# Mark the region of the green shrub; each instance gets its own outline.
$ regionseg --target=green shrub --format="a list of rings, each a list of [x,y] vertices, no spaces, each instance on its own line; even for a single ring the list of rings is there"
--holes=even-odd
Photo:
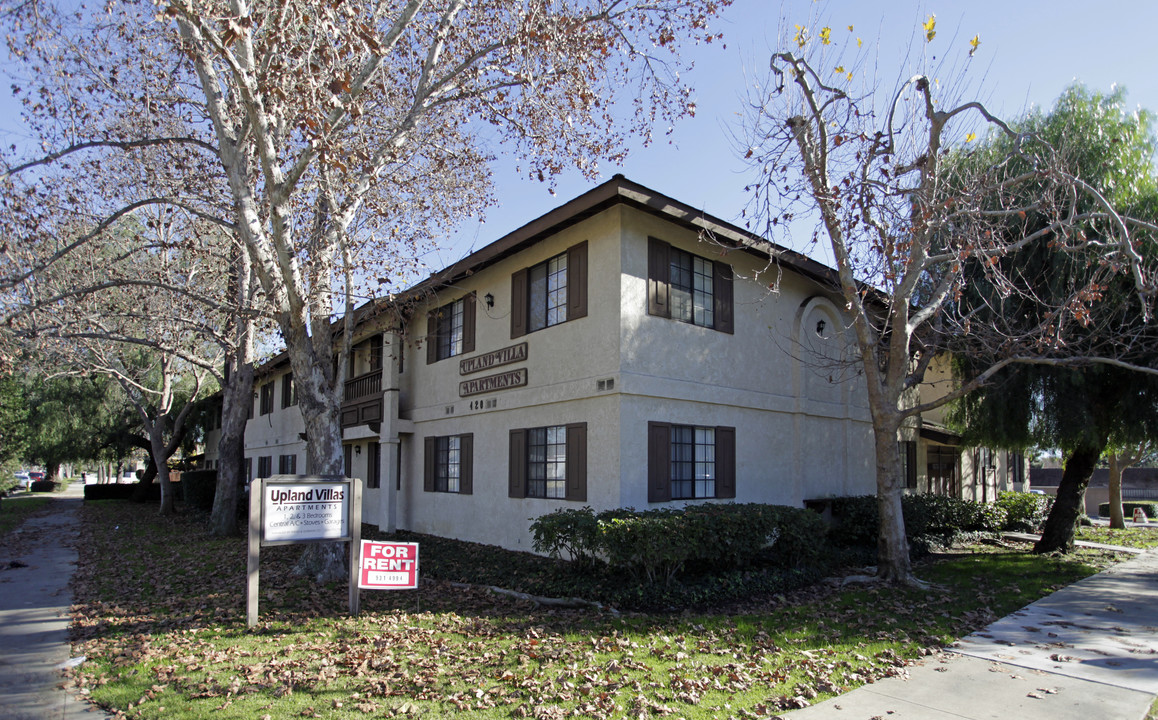
[[[967,535],[979,535],[999,531],[1006,521],[1007,513],[1005,509],[994,505],[934,494],[902,495],[902,510],[910,551],[917,555],[927,553],[930,549],[949,545]],[[832,533],[835,544],[844,547],[875,547],[879,530],[879,521],[876,496],[854,496],[833,499],[832,504],[833,515],[838,523]]]
[[[29,488],[31,492],[51,492],[55,491],[58,485],[55,481],[49,480],[41,480],[32,482]]]
[[[217,470],[198,470],[182,472],[180,476],[180,485],[184,502],[194,508],[205,511],[212,511],[216,490]]]
[[[1037,493],[1006,491],[999,493],[995,505],[1004,509],[1006,513],[1006,519],[1001,529],[1009,531],[1024,532],[1035,532],[1040,529],[1046,518],[1052,505],[1053,497]]]
[[[1123,513],[1126,518],[1132,517],[1135,508],[1141,508],[1149,520],[1158,517],[1158,502],[1148,501],[1126,501],[1122,503]],[[1098,512],[1100,516],[1109,516],[1109,503],[1100,503]]]
[[[595,567],[600,561],[644,581],[668,585],[690,566],[696,571],[710,574],[747,568],[759,563],[762,567],[795,568],[816,563],[825,550],[825,524],[818,515],[805,509],[759,504],[708,503],[675,508],[640,511],[617,509],[594,514],[590,508],[556,511],[535,519],[531,526],[536,551],[566,559],[583,568]]]

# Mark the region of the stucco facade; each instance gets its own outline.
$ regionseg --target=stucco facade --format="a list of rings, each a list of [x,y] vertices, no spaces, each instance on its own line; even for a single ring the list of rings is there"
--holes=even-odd
[[[398,528],[530,550],[530,521],[557,508],[657,507],[712,501],[760,502],[800,506],[810,500],[875,492],[872,434],[864,390],[849,350],[830,269],[618,176],[433,276],[360,324],[342,413],[349,474],[364,480],[364,520],[386,529]],[[302,420],[284,385],[289,363],[273,361],[257,373],[255,411],[246,431],[246,459],[252,473],[282,471],[282,457],[296,457],[295,473],[307,473]]]

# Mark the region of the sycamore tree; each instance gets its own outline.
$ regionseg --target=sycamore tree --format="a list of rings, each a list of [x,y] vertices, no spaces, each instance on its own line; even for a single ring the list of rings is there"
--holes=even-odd
[[[204,205],[192,203],[180,181],[206,169],[222,193],[212,205],[229,211],[218,217],[236,233],[289,355],[306,431],[308,464],[320,475],[342,473],[340,407],[346,363],[331,359],[348,351],[357,299],[400,289],[412,278],[420,256],[443,231],[492,202],[488,163],[497,151],[516,153],[528,175],[546,180],[571,166],[594,178],[602,163],[621,159],[630,141],[648,143],[653,129],[695,112],[690,90],[680,77],[679,43],[714,40],[707,22],[731,0],[355,0],[338,4],[303,0],[180,0],[158,3],[130,0],[94,10],[58,8],[49,2],[7,0],[0,17],[10,25],[9,44],[30,69],[28,85],[17,84],[29,110],[46,120],[47,161],[113,153],[165,152],[177,160],[145,171],[174,175],[172,201],[209,214]],[[340,547],[311,544],[317,560],[302,567],[324,579],[341,573]],[[344,340],[335,346],[335,319]],[[51,91],[40,91],[47,78],[54,78]]]
[[[1135,237],[1155,228],[1122,215],[1067,165],[1064,151],[1046,144],[1026,145],[1019,133],[976,101],[960,102],[943,84],[949,77],[960,77],[944,59],[957,58],[965,65],[979,47],[979,37],[958,47],[937,47],[935,17],[929,17],[910,55],[916,63],[891,90],[865,73],[875,66],[850,26],[846,42],[837,41],[845,29],[798,26],[771,57],[769,78],[750,104],[742,150],[756,170],[749,221],[771,237],[795,217],[810,214],[818,219],[816,235],[832,251],[848,326],[865,386],[873,428],[879,517],[878,575],[887,581],[914,583],[900,505],[905,484],[898,442],[910,419],[971,392],[1005,367],[1016,362],[1086,363],[1095,359],[1064,354],[1065,330],[1099,298],[1076,290],[1057,303],[1058,316],[1075,319],[1071,324],[1033,326],[985,365],[938,398],[921,403],[914,394],[934,358],[947,349],[949,338],[971,337],[980,330],[965,317],[946,311],[967,285],[963,269],[970,259],[989,264],[994,281],[1015,287],[1018,277],[1003,273],[998,258],[1037,242],[1060,252],[1092,252],[1129,281],[1137,315],[1151,322],[1155,290],[1152,258],[1141,253]],[[996,159],[966,176],[945,158],[988,132],[1013,139],[1008,158],[1019,158],[1027,169]],[[1044,221],[1019,236],[1004,232],[1010,221],[1032,215]],[[1090,206],[1076,209],[1077,198],[1090,199]],[[1097,226],[1096,242],[1085,232]]]

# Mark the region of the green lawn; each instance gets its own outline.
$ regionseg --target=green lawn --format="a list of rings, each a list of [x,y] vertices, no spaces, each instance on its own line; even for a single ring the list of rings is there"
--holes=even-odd
[[[1158,528],[1142,527],[1131,527],[1123,529],[1111,529],[1107,527],[1093,526],[1091,527],[1081,527],[1076,534],[1076,539],[1079,540],[1145,549],[1158,547]]]
[[[50,498],[33,496],[26,494],[22,496],[4,498],[0,503],[0,536],[17,527],[29,516],[44,508],[50,502]]]
[[[784,595],[756,598],[710,612],[658,615],[551,610],[438,580],[424,580],[420,591],[364,592],[360,617],[345,616],[346,586],[318,587],[286,572],[300,550],[290,547],[263,548],[261,624],[252,632],[244,624],[245,545],[241,539],[211,539],[190,518],[162,519],[129,502],[86,503],[75,591],[75,654],[89,657],[73,677],[102,706],[134,718],[426,717],[501,718],[625,717],[758,718],[830,697],[880,677],[903,672],[905,664],[1111,562],[1108,553],[1085,553],[1063,560],[992,548],[948,554],[922,563],[918,573],[933,584],[921,591],[867,586],[841,591],[823,584]]]

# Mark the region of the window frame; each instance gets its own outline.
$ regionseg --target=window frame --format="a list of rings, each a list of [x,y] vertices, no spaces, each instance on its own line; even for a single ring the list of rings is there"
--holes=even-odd
[[[468,293],[462,297],[442,305],[427,313],[427,364],[432,364],[438,361],[471,353],[475,350],[476,302],[475,293]],[[458,348],[455,349],[453,319],[455,306],[461,303],[461,324]],[[452,323],[451,327],[447,327],[448,320]]]
[[[685,423],[647,422],[647,432],[648,464],[647,469],[648,503],[665,502],[674,500],[689,501],[717,499],[734,499],[736,495],[736,447],[735,428],[730,426],[690,425]],[[713,468],[714,494],[710,496],[676,497],[675,482],[687,482],[686,478],[673,478],[673,427],[681,430],[691,428],[694,436],[696,429],[713,431]],[[693,496],[696,485],[693,477]]]
[[[508,484],[508,496],[512,498],[529,498],[586,502],[587,495],[587,422],[561,425],[514,429],[510,430],[508,462],[509,477]],[[564,429],[564,475],[563,482],[564,492],[562,497],[545,497],[530,494],[531,433],[553,427]]]
[[[372,489],[380,488],[381,484],[381,443],[376,441],[369,441],[367,450],[368,461],[368,469],[366,481],[366,487]]]
[[[296,475],[297,463],[297,453],[291,454],[278,455],[278,474],[285,475]]]
[[[272,476],[272,455],[257,456],[257,477],[265,479]]]
[[[273,412],[274,381],[270,381],[262,384],[259,391],[259,415],[267,415]]]
[[[424,475],[423,488],[424,492],[437,492],[450,494],[467,495],[473,494],[473,432],[455,435],[427,436],[424,440]],[[454,490],[449,489],[449,476],[444,476],[440,471],[443,465],[444,443],[446,448],[445,453],[449,455],[449,447],[452,440],[458,442],[458,488]],[[446,464],[449,470],[449,456]]]
[[[555,254],[543,261],[512,273],[511,300],[511,340],[533,332],[560,325],[586,316],[588,311],[588,244],[586,240],[567,248],[564,252]],[[566,266],[563,272],[566,301],[555,308],[562,310],[563,317],[552,323],[545,323],[540,327],[532,327],[531,309],[532,305],[532,273],[539,268],[550,268],[550,263],[564,257]],[[544,299],[544,308],[549,308],[547,301],[551,295],[548,282]],[[544,310],[548,316],[550,310]]]
[[[648,237],[647,311],[649,315],[671,319],[728,334],[734,334],[734,274],[731,265],[722,261],[715,261],[675,247],[655,237]],[[689,257],[691,264],[692,320],[673,315],[672,268],[672,256]],[[694,282],[696,260],[704,264],[710,264],[712,289],[711,307],[712,321],[710,325],[695,322]]]
[[[293,373],[291,372],[283,376],[281,380],[282,387],[281,390],[281,408],[284,409],[297,405],[296,387],[293,381]]]

